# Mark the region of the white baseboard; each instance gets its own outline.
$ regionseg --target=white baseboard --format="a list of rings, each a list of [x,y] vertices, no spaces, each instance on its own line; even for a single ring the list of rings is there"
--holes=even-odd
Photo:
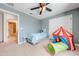
[[[23,42],[19,42],[18,45],[25,43],[27,42],[25,41]]]
[[[77,46],[79,46],[79,44],[74,44]]]

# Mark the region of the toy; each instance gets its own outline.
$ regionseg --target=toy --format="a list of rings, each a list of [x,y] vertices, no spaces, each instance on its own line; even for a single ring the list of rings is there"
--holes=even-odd
[[[59,42],[55,44],[52,43],[48,44],[48,50],[50,53],[51,54],[55,54],[62,51],[66,51],[69,47],[65,44],[63,42]]]
[[[61,26],[60,28],[53,33],[52,32],[53,38],[53,39],[48,45],[48,51],[52,53],[53,53],[65,50],[70,49],[71,50],[75,50],[76,49],[75,46],[74,42],[74,38],[73,34],[70,33]],[[60,43],[61,42],[63,43]]]
[[[54,37],[55,35],[58,36],[59,39],[58,38],[56,41],[56,39],[55,38],[56,42],[58,41],[57,40],[58,40],[59,41],[61,41],[68,45],[69,45],[69,49],[71,50],[75,50],[76,49],[75,46],[74,42],[74,38],[73,34],[70,33],[61,26],[60,28],[53,33],[52,34]]]

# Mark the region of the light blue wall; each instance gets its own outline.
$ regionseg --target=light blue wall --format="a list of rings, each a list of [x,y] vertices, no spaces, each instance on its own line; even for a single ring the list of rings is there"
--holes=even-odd
[[[41,28],[46,28],[47,30],[47,34],[48,32],[49,28],[48,30],[49,27],[47,26],[49,26],[48,21],[48,19],[43,19],[45,20],[41,20]]]
[[[41,23],[42,23],[41,27],[44,27],[47,26],[47,30],[49,30],[49,25],[48,22],[50,19],[57,18],[57,17],[62,17],[62,16],[69,15],[69,14],[72,14],[73,17],[73,19],[72,19],[72,27],[73,28],[72,30],[75,38],[75,41],[76,43],[79,43],[79,8],[63,13],[57,15],[59,15],[51,16],[51,17],[41,20]],[[48,32],[48,31],[47,32]]]
[[[27,34],[39,32],[40,28],[40,20],[38,20],[28,15],[13,9],[14,8],[11,8],[1,3],[0,4],[0,9],[4,9],[18,14],[20,15],[20,19],[19,17],[20,21],[19,20],[20,28],[20,41],[22,42],[24,37],[28,36],[27,35]]]

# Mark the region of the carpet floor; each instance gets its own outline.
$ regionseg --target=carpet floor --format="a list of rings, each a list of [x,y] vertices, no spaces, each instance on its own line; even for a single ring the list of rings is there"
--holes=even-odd
[[[5,43],[0,43],[0,56],[50,56],[52,55],[48,53],[47,48],[48,40],[46,40],[48,39],[44,40],[35,45],[32,45],[26,42],[26,43],[19,45],[16,43],[11,43],[13,42],[9,43],[11,42]],[[78,48],[74,51],[64,51],[60,53],[55,54],[54,56],[78,56],[79,54],[79,47],[75,47]]]

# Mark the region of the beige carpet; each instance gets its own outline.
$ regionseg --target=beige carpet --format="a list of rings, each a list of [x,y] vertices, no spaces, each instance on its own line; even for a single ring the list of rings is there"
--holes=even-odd
[[[47,52],[47,48],[46,50],[47,46],[48,40],[43,40],[42,42],[38,42],[40,43],[36,45],[32,45],[28,43],[25,43],[21,45],[19,45],[15,43],[9,43],[11,42],[7,43],[0,43],[0,56],[52,56]],[[66,51],[59,53],[55,54],[55,56],[75,56],[79,55],[79,47],[77,47],[77,50],[73,51]]]

